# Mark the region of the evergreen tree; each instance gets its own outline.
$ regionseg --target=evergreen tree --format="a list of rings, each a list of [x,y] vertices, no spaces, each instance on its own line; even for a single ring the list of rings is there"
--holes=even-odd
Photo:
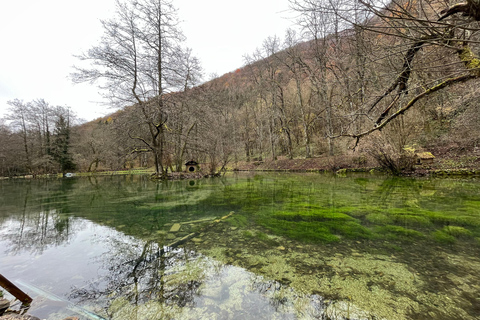
[[[76,166],[73,160],[72,156],[69,151],[70,147],[70,123],[68,115],[66,117],[64,114],[60,113],[57,120],[55,124],[53,143],[53,156],[60,166],[62,173],[64,173],[68,171],[75,170]]]

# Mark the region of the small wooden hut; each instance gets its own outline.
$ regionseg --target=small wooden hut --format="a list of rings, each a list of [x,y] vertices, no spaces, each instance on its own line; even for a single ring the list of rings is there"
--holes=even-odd
[[[196,161],[192,160],[191,160],[186,163],[185,162],[186,170],[187,172],[191,172],[191,173],[195,172],[199,170],[198,163]]]
[[[421,165],[428,164],[432,164],[435,158],[432,153],[428,152],[422,152],[416,154],[417,164]]]

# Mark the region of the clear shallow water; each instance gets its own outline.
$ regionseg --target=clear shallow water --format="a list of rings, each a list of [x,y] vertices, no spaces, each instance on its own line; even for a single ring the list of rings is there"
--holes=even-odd
[[[127,176],[56,180],[0,181],[0,272],[36,299],[28,312],[41,318],[58,319],[75,314],[83,319],[94,319],[97,315],[106,319],[430,319],[480,319],[480,182],[473,180],[422,180],[366,176],[339,177],[316,174],[262,174],[258,175],[232,175],[225,178],[194,181],[154,182],[143,176]],[[185,244],[164,254],[159,250],[183,236],[203,228],[202,232]],[[209,228],[205,226],[233,211],[233,215]],[[179,232],[169,232],[173,224],[181,224]]]

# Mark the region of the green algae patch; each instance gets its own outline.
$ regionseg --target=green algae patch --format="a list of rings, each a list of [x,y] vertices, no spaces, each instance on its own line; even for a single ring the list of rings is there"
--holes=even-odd
[[[468,319],[468,314],[455,306],[455,302],[445,297],[450,293],[425,290],[427,283],[406,264],[400,263],[394,258],[382,255],[361,254],[354,252],[350,256],[347,252],[338,253],[334,256],[318,251],[311,251],[303,253],[293,251],[285,255],[279,255],[277,251],[269,250],[256,254],[246,250],[236,256],[241,257],[237,263],[253,270],[267,279],[271,279],[288,285],[300,294],[317,293],[324,297],[325,301],[330,301],[324,312],[330,317],[334,315],[345,318],[368,319],[372,318],[387,319],[408,319],[410,314],[426,314],[434,309],[436,304],[444,305],[446,314],[458,313]],[[217,249],[208,251],[218,259],[229,261],[226,249]],[[418,295],[423,298],[418,301]]]
[[[439,242],[437,243],[448,244],[452,244],[456,242],[456,238],[453,236],[447,233],[442,230],[437,230],[433,232],[432,235],[435,241]]]
[[[164,284],[166,288],[171,290],[178,287],[185,286],[195,281],[203,281],[206,276],[206,270],[208,270],[207,261],[204,259],[187,260],[186,263],[174,265],[164,276]]]
[[[306,242],[322,242],[327,243],[339,241],[339,235],[340,236],[350,239],[370,239],[373,235],[371,231],[356,221],[346,220],[302,221],[293,221],[271,218],[263,218],[258,220],[258,223],[275,234],[288,237],[288,238]]]
[[[291,221],[268,218],[263,218],[258,220],[259,224],[260,224],[275,234],[288,237],[288,238],[306,242],[322,242],[327,243],[339,241],[338,237],[331,233],[330,229],[326,226],[324,222],[308,221]]]
[[[233,215],[233,216],[226,220],[228,224],[232,225],[231,226],[239,228],[240,227],[246,227],[248,224],[248,220],[247,216],[242,215],[238,214]]]
[[[444,224],[454,224],[462,226],[480,227],[480,218],[475,216],[467,215],[458,215],[458,212],[430,212],[425,215],[434,223],[446,225]]]
[[[251,231],[247,230],[246,230],[242,232],[242,236],[245,238],[249,239],[254,237],[254,235]]]
[[[363,226],[359,223],[355,221],[345,221],[340,223],[336,221],[329,221],[324,223],[329,229],[333,233],[338,234],[348,239],[356,240],[357,239],[369,239],[373,238],[373,233],[367,228]]]
[[[220,260],[229,260],[231,253],[227,250],[221,250],[217,249],[210,250],[210,256],[215,256],[215,260],[202,255],[189,261],[195,271],[198,266],[202,271],[189,272],[190,268],[179,265],[167,270],[164,291],[171,294],[144,302],[130,302],[123,298],[117,298],[110,304],[109,313],[112,319],[226,319],[254,318],[269,319],[302,318],[306,315],[311,315],[315,318],[327,312],[323,308],[317,309],[314,297],[303,291],[298,291],[291,287],[283,285],[279,282],[245,270],[235,266],[222,264]],[[273,272],[281,276],[291,275],[291,269],[279,256],[269,252],[266,255],[271,263],[261,263],[247,253],[244,255],[249,257],[267,273]],[[188,284],[188,292],[175,291],[176,287],[183,287]]]
[[[377,206],[367,205],[363,205],[350,209],[352,210],[347,213],[351,216],[356,218],[360,218],[365,217],[371,214],[387,214],[384,212],[386,211],[381,208]]]
[[[432,223],[429,218],[419,215],[403,214],[405,215],[396,215],[392,216],[393,220],[397,223],[402,223],[400,224],[418,227],[419,226],[423,226],[423,227],[432,225]]]
[[[462,227],[456,226],[445,226],[441,231],[456,238],[468,238],[472,237],[472,232],[469,230]]]
[[[372,223],[376,224],[380,224],[384,225],[385,224],[389,224],[393,222],[393,219],[388,215],[381,213],[371,213],[366,215],[366,220]]]
[[[468,201],[464,201],[463,206],[463,208],[461,208],[461,211],[465,212],[473,216],[480,217],[480,201],[466,200]]]
[[[314,210],[305,212],[299,211],[289,211],[277,212],[271,216],[274,218],[282,220],[295,221],[313,221],[336,220],[353,220],[354,218],[344,213],[336,212],[329,210]]]
[[[388,226],[377,227],[376,232],[383,238],[393,240],[397,240],[411,242],[424,238],[425,236],[424,234],[418,231],[394,225],[386,225]]]

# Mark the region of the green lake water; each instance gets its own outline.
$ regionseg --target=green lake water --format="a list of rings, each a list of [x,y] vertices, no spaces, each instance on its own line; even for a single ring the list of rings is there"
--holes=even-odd
[[[85,319],[480,319],[480,179],[419,179],[364,175],[338,176],[322,174],[241,173],[218,178],[189,181],[153,182],[146,176],[108,176],[51,180],[0,180],[0,272],[35,299],[27,313],[43,319],[62,319],[68,315]],[[193,233],[188,241],[178,246],[170,247],[180,239]]]

